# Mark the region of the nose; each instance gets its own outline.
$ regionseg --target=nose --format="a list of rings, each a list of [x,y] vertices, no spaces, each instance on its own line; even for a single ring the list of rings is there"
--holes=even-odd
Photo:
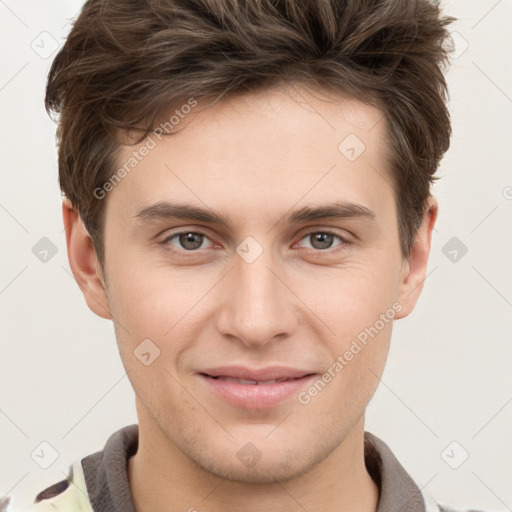
[[[218,309],[217,322],[217,327],[220,333],[226,336],[235,337],[247,346],[256,348],[290,335],[295,331],[298,321],[298,300],[289,287],[281,265],[276,265],[268,251],[264,251],[255,261],[249,263],[235,253],[233,267],[225,278]]]

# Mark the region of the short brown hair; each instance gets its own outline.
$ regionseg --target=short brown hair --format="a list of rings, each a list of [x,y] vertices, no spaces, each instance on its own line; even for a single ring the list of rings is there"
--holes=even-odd
[[[108,181],[116,171],[116,157],[121,149],[120,132],[142,129],[141,141],[149,134],[159,113],[189,98],[201,99],[251,92],[283,83],[296,83],[337,91],[378,107],[383,112],[389,136],[392,181],[395,189],[401,252],[407,257],[424,212],[439,163],[450,142],[451,133],[450,118],[446,103],[448,92],[442,69],[448,58],[448,26],[455,18],[442,16],[439,4],[430,0],[88,0],[83,7],[49,72],[45,102],[47,112],[60,114],[57,136],[59,143],[59,178],[61,189],[77,209],[95,245],[101,263],[104,257],[104,202],[95,196],[94,191]]]

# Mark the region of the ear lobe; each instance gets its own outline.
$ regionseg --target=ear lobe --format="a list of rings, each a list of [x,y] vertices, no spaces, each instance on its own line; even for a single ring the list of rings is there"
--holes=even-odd
[[[112,319],[111,315],[100,265],[92,239],[85,228],[79,215],[68,198],[64,198],[62,208],[64,224],[66,231],[66,238],[68,258],[73,275],[84,296],[87,304],[92,311],[99,316],[106,319]]]
[[[428,260],[430,252],[432,232],[438,215],[438,204],[435,198],[431,196],[424,214],[421,225],[416,234],[411,250],[409,259],[402,262],[402,268],[399,286],[398,301],[402,304],[403,308],[394,318],[399,319],[408,316],[413,310],[418,300],[422,290],[426,276]]]

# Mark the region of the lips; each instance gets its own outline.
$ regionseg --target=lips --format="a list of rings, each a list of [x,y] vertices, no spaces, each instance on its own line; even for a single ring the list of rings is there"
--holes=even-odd
[[[285,378],[266,380],[259,380],[237,379],[231,377],[223,376],[209,376],[215,379],[222,380],[230,382],[233,382],[245,385],[267,385],[274,384],[278,382],[284,382],[292,379]]]
[[[251,369],[240,366],[231,366],[227,367],[219,367],[203,370],[201,373],[214,378],[228,378],[242,380],[253,381],[259,383],[263,383],[267,381],[280,381],[301,378],[312,373],[310,371],[281,366],[275,366],[257,369]]]
[[[305,370],[279,366],[255,369],[237,366],[207,369],[198,373],[199,378],[209,391],[228,404],[237,408],[250,409],[267,409],[277,405],[296,394],[312,380],[316,374]]]

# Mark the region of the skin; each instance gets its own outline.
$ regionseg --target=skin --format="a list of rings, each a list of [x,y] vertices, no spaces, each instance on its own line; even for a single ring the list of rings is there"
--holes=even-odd
[[[292,366],[322,375],[348,348],[357,335],[398,302],[395,320],[410,315],[422,290],[438,206],[432,196],[408,259],[401,257],[395,200],[385,156],[386,127],[379,110],[345,96],[282,87],[223,100],[208,108],[196,108],[180,124],[175,134],[162,140],[106,197],[104,276],[89,237],[68,199],[63,202],[70,266],[92,312],[113,321],[122,361],[135,392],[139,427],[139,449],[129,462],[130,484],[137,512],[202,511],[368,511],[376,511],[379,490],[365,469],[363,443],[365,409],[375,391],[387,357],[392,330],[392,320],[306,405],[294,396],[269,409],[249,410],[229,405],[211,392],[197,376],[198,369],[235,364],[256,368],[272,365]],[[140,209],[164,199],[206,208],[228,217],[229,226],[184,219],[162,219],[146,224],[133,218]],[[316,206],[341,200],[362,204],[374,212],[375,218],[330,218],[291,224],[284,222],[285,214],[306,205]],[[365,143],[366,150],[352,163],[337,148],[349,133]],[[147,367],[132,352],[147,337],[160,349],[160,356]],[[235,250],[250,235],[264,250],[256,260],[248,264]],[[183,231],[206,233],[200,249],[187,250],[174,235]],[[252,468],[242,464],[236,453],[250,441],[262,456]],[[336,233],[326,250],[311,235],[327,230]],[[126,145],[119,159],[120,167],[135,149]]]

